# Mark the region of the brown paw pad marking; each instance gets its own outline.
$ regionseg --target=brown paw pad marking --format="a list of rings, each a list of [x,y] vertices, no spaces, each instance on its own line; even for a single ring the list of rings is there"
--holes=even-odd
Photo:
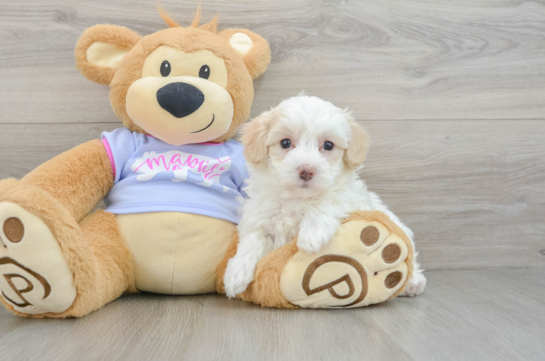
[[[384,248],[382,252],[382,256],[383,260],[387,263],[392,263],[398,260],[401,255],[402,251],[400,247],[396,244],[390,244]]]
[[[380,236],[380,232],[376,227],[372,226],[367,226],[361,231],[360,238],[364,245],[369,246],[373,245],[379,240]],[[401,255],[402,251],[400,247],[396,244],[389,244],[383,249],[382,253],[382,257],[385,263],[391,264],[397,261]],[[389,289],[396,287],[403,278],[402,272],[396,271],[387,276],[384,282],[386,287]],[[375,272],[374,275],[378,275],[378,272]]]
[[[368,226],[361,231],[360,238],[364,245],[369,246],[373,245],[374,244],[379,240],[380,234],[379,230],[376,227],[372,226]]]
[[[3,229],[4,233],[9,241],[16,243],[21,241],[24,235],[24,227],[22,221],[17,218],[13,217],[8,219],[4,222]]]
[[[387,276],[384,282],[386,287],[386,288],[390,289],[395,287],[398,285],[402,278],[402,273],[399,271],[395,271]]]

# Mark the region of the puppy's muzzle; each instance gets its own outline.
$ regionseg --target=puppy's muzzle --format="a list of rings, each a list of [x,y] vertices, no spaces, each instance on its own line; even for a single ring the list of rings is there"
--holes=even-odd
[[[176,82],[174,83],[170,83],[164,86],[157,91],[157,100],[160,106],[174,116],[178,118],[181,118],[189,115],[196,111],[204,103],[204,94],[196,87],[188,83]]]

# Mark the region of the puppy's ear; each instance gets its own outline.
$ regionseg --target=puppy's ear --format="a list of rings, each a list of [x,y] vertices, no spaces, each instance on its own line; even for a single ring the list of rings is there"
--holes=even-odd
[[[76,65],[83,75],[90,80],[100,84],[110,84],[113,77],[122,60],[123,56],[140,40],[140,36],[131,30],[125,27],[112,25],[95,25],[85,30],[79,39],[76,45],[75,54]]]
[[[268,42],[261,36],[246,29],[227,29],[220,32],[218,35],[228,40],[229,43],[242,58],[249,72],[253,79],[259,77],[267,68],[271,60],[271,54]]]
[[[369,146],[369,136],[367,132],[360,126],[350,114],[347,114],[347,118],[349,122],[352,132],[352,137],[345,152],[344,156],[344,160],[347,165],[353,169],[356,169],[361,166],[366,158],[367,154],[367,150]]]
[[[271,124],[278,115],[272,110],[263,113],[248,123],[243,126],[242,131],[241,141],[244,146],[244,155],[246,159],[250,164],[257,165],[262,164],[268,160],[268,147],[266,143],[267,138]]]

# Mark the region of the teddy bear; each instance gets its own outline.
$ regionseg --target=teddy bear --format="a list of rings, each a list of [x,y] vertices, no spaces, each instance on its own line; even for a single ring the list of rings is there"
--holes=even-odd
[[[236,226],[247,173],[241,143],[231,139],[249,116],[254,94],[253,81],[267,69],[271,58],[268,42],[262,37],[246,29],[217,30],[217,18],[200,26],[200,11],[190,27],[183,27],[160,8],[160,14],[169,28],[143,37],[124,26],[98,25],[86,29],[76,44],[75,54],[76,66],[89,80],[110,86],[110,105],[125,127],[102,133],[101,138],[80,145],[42,164],[20,180],[8,179],[0,181],[0,301],[7,309],[20,316],[39,318],[82,317],[127,293],[140,291],[181,295],[224,292],[223,277],[228,260],[236,254],[237,240]],[[317,307],[357,307],[384,301],[400,293],[412,272],[413,246],[407,235],[381,212],[357,212],[345,221],[328,247],[316,254],[307,254],[297,249],[296,240],[268,254],[258,265],[253,284],[237,298],[265,306],[282,308]],[[382,250],[393,245],[395,252],[385,256]],[[107,210],[93,210],[102,199]]]

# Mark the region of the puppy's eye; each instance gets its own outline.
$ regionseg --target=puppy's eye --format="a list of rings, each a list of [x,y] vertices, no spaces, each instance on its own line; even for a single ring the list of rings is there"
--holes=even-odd
[[[334,147],[334,144],[332,142],[328,141],[325,141],[323,145],[323,149],[327,151],[331,151]]]
[[[167,61],[163,61],[160,68],[160,72],[163,77],[167,77],[170,74],[171,70],[171,66],[169,62]]]
[[[290,139],[285,139],[281,140],[280,144],[283,149],[287,149],[291,147],[292,144]]]
[[[208,65],[203,65],[200,69],[199,73],[199,77],[201,78],[208,79],[210,75],[210,69]]]

